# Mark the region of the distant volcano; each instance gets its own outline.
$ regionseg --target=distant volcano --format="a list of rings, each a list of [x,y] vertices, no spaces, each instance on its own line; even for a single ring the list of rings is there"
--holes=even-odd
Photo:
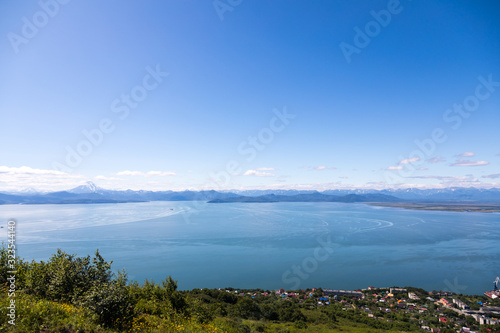
[[[89,181],[84,185],[82,185],[69,190],[67,192],[79,194],[88,193],[98,193],[103,191],[104,189],[101,188],[95,185],[93,182]]]

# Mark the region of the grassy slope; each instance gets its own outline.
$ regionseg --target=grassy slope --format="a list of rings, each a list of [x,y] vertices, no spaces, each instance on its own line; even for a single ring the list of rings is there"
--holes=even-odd
[[[68,304],[38,299],[30,295],[18,294],[16,301],[16,327],[7,323],[6,310],[8,299],[3,291],[0,298],[0,332],[64,332],[68,333],[79,332],[159,332],[220,332],[237,333],[242,331],[241,326],[237,327],[238,323],[250,328],[252,332],[336,332],[340,331],[353,333],[360,332],[402,332],[400,331],[390,331],[370,328],[366,325],[343,318],[339,318],[335,324],[309,323],[305,329],[296,328],[294,323],[278,323],[266,321],[242,320],[216,317],[211,323],[200,324],[191,319],[181,318],[164,318],[152,315],[140,315],[136,317],[130,327],[121,330],[104,328],[97,324],[94,317],[85,309]]]

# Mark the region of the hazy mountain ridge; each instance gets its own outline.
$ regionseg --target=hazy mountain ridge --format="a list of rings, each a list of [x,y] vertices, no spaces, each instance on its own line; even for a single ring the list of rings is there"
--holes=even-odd
[[[278,195],[270,194],[256,197],[244,196],[234,197],[226,199],[217,199],[209,201],[209,203],[220,203],[243,202],[343,202],[347,203],[354,202],[397,202],[402,201],[395,197],[383,194],[376,193],[363,195],[355,194],[350,194],[342,196],[325,194],[317,192],[315,193],[291,195]]]
[[[51,192],[44,194],[24,195],[20,194],[0,193],[0,204],[71,204],[94,203],[113,203],[136,202],[161,201],[207,201],[220,198],[224,199],[236,196],[236,194],[230,193],[223,193],[212,190],[208,191],[143,191],[123,190],[125,191],[109,190],[101,188],[90,182],[86,184],[66,191]]]
[[[480,189],[471,187],[467,188],[461,187],[452,187],[440,189],[420,189],[416,188],[377,190],[373,189],[350,189],[326,190],[321,192],[315,191],[291,190],[256,190],[228,191],[242,196],[255,197],[271,194],[282,195],[292,195],[316,193],[321,193],[327,195],[331,195],[342,196],[354,194],[358,195],[383,194],[406,200],[419,201],[440,201],[444,202],[448,201],[479,202],[500,202],[500,188]]]
[[[158,191],[108,190],[97,186],[90,181],[85,184],[65,191],[42,193],[33,190],[4,193],[0,193],[0,204],[56,204],[107,203],[160,201],[196,201],[223,202],[404,202],[408,201],[421,202],[453,202],[476,203],[500,203],[500,189],[496,188],[488,189],[466,188],[424,189],[364,190],[355,189],[351,190],[328,190],[321,192],[310,190],[249,190],[219,191],[212,190],[206,191]]]

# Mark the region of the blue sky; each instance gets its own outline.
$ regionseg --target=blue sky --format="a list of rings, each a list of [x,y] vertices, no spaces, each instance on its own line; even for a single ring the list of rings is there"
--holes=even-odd
[[[67,189],[90,180],[105,188],[165,190],[194,189],[293,188],[313,189],[354,188],[444,187],[455,186],[500,187],[500,4],[496,1],[298,1],[275,0],[271,1],[113,1],[45,0],[1,3],[0,38],[0,139],[2,152],[0,163],[0,192],[29,187],[41,190]]]

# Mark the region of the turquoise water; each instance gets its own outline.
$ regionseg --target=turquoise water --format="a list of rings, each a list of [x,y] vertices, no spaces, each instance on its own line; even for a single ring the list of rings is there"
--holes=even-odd
[[[500,273],[500,214],[437,212],[375,207],[359,204],[323,203],[245,203],[209,204],[198,202],[151,202],[137,203],[85,205],[12,205],[0,206],[0,219],[6,228],[0,229],[0,239],[7,239],[6,227],[8,218],[17,218],[17,239],[18,255],[26,259],[45,260],[59,248],[67,252],[82,255],[92,254],[97,248],[105,258],[113,261],[113,271],[125,269],[130,280],[142,282],[147,278],[158,282],[170,274],[178,280],[181,289],[231,287],[244,288],[259,287],[265,289],[319,287],[345,289],[410,285],[431,290],[449,290],[468,294],[481,293],[492,288],[492,282]]]

